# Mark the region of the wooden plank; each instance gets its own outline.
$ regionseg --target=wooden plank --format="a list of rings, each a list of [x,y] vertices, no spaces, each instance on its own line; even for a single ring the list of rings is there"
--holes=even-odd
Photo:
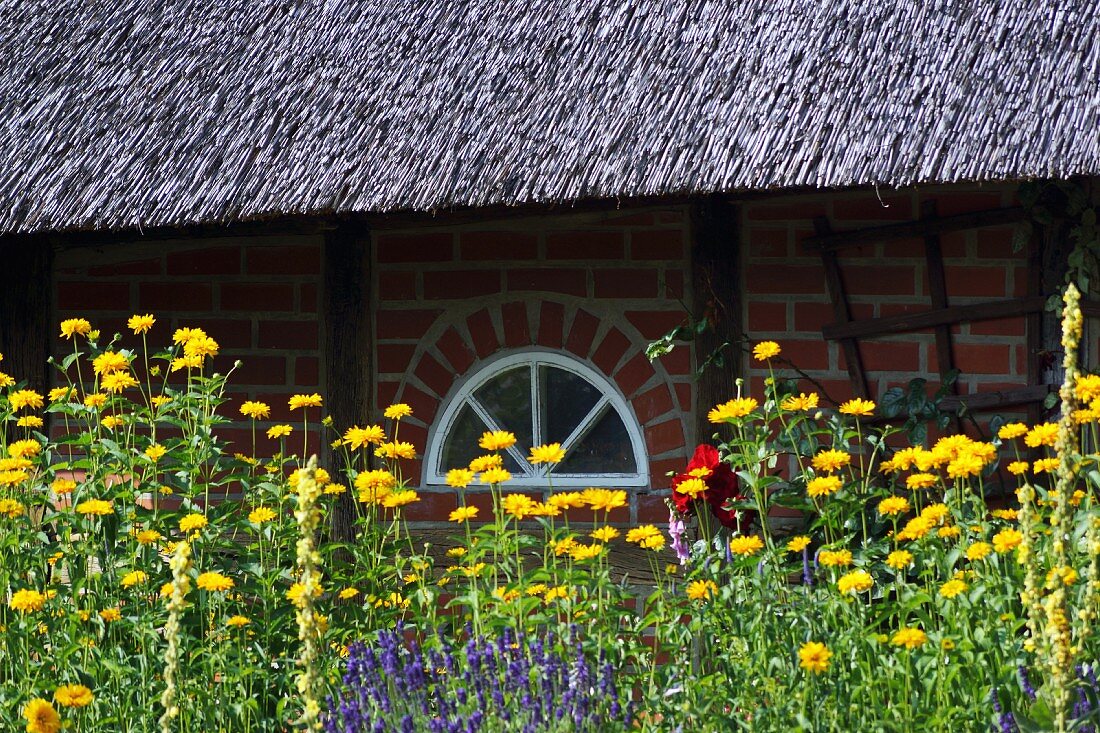
[[[374,390],[372,357],[373,351],[373,330],[369,231],[360,224],[346,223],[326,232],[324,241],[323,284],[324,381],[327,412],[338,430],[367,423],[373,411]],[[341,495],[333,514],[332,536],[338,541],[353,540],[356,513],[353,490]],[[323,436],[321,442],[321,463],[336,477],[337,455]]]
[[[934,328],[938,326],[962,322],[973,322],[1025,315],[1042,311],[1045,301],[1044,297],[1026,297],[1022,298],[991,301],[968,305],[959,305],[941,309],[842,323],[829,324],[822,329],[823,336],[829,340],[836,340],[882,336]]]
[[[823,252],[855,247],[870,243],[886,242],[931,236],[953,231],[1019,222],[1025,218],[1025,212],[1019,207],[1011,207],[901,223],[857,230],[837,232],[819,232],[803,241],[803,247],[809,252]]]
[[[953,411],[964,405],[972,412],[1002,408],[1042,402],[1048,393],[1055,388],[1050,385],[1034,385],[1018,389],[988,392],[982,392],[977,394],[945,397],[940,404],[942,410]]]
[[[51,354],[52,337],[54,332],[52,276],[54,241],[42,235],[13,237],[0,242],[0,257],[11,275],[0,292],[0,351],[4,358],[0,369],[18,381],[26,381],[30,388],[43,392],[49,388],[50,376],[47,360]]]
[[[846,324],[852,319],[843,280],[835,253],[827,250],[822,250],[821,254],[825,275],[827,289],[833,308],[836,325]],[[857,397],[866,398],[870,395],[857,342],[849,337],[840,342],[853,392]],[[832,229],[826,217],[817,217],[814,221],[814,226],[818,236],[827,236]]]
[[[1028,314],[1025,321],[1026,343],[1025,355],[1027,385],[1039,386],[1043,382],[1039,361],[1039,353],[1042,348],[1042,311],[1036,311]],[[1027,295],[1032,298],[1041,298],[1042,294],[1043,230],[1038,224],[1033,224],[1032,235],[1029,240],[1028,248]],[[1031,403],[1028,407],[1028,424],[1035,424],[1039,422],[1043,409],[1042,403]]]
[[[696,364],[701,364],[724,343],[731,344],[724,349],[725,364],[722,368],[710,367],[701,374],[695,392],[695,421],[693,427],[696,443],[708,441],[715,429],[706,419],[707,412],[715,405],[727,401],[736,395],[735,381],[742,376],[743,360],[741,353],[743,334],[740,293],[738,210],[721,196],[710,196],[695,203],[691,209],[692,267],[694,311],[698,316],[709,320],[711,327],[697,336],[694,345]]]
[[[946,279],[939,233],[929,233],[925,238],[925,250],[928,281],[933,309],[948,309],[949,305],[946,289]],[[937,368],[941,377],[954,369],[952,337],[950,324],[942,324],[935,327],[935,338],[937,350]],[[921,220],[926,221],[935,220],[937,210],[935,200],[924,201],[921,207]],[[950,386],[951,393],[955,395],[958,391],[958,382],[954,381]]]

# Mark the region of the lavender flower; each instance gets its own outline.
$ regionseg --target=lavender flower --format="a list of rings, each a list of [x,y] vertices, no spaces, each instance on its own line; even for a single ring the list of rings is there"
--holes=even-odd
[[[686,532],[686,524],[676,511],[670,511],[669,531],[672,541],[670,546],[677,556],[682,566],[690,559],[690,551],[684,539]]]

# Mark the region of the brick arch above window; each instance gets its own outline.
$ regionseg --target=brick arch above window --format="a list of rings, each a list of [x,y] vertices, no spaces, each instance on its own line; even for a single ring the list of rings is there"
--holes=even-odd
[[[403,332],[394,324],[379,328],[377,402],[381,407],[396,400],[412,405],[415,416],[401,427],[402,435],[423,451],[427,444],[428,432],[452,387],[480,363],[505,350],[535,347],[569,354],[611,380],[622,394],[642,430],[652,488],[668,486],[667,472],[682,469],[689,452],[692,366],[686,349],[676,349],[674,359],[650,363],[643,351],[652,338],[680,316],[675,310],[653,311],[600,308],[590,302],[572,302],[567,300],[501,299],[493,303],[457,304],[447,310],[380,312],[379,323],[391,316],[405,325]],[[422,465],[409,466],[410,475],[424,477]]]

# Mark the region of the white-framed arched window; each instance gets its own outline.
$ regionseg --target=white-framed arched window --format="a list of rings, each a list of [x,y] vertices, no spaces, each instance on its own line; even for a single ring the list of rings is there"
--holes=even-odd
[[[460,384],[447,401],[430,433],[426,461],[426,483],[443,486],[448,469],[466,467],[472,459],[485,453],[477,444],[481,435],[488,430],[506,430],[515,434],[518,442],[504,454],[504,464],[514,477],[507,485],[546,487],[549,466],[533,466],[526,460],[531,446],[558,442],[566,452],[564,460],[552,468],[553,486],[643,486],[648,484],[646,456],[641,430],[627,403],[614,384],[598,372],[574,358],[552,352],[526,351],[504,355],[479,367]]]

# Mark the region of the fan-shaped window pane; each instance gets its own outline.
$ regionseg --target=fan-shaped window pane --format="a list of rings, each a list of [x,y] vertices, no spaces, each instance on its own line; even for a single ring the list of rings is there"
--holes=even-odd
[[[621,472],[625,466],[632,466],[633,461],[630,437],[620,416],[613,410],[607,410],[567,455],[566,459],[557,467],[556,472],[567,474],[592,473],[610,473]]]
[[[505,465],[513,474],[512,485],[546,486],[548,472],[557,486],[616,485],[642,485],[646,483],[641,435],[624,401],[606,379],[586,366],[561,355],[541,353],[509,356],[474,373],[442,412],[429,452],[429,483],[444,483],[447,470],[468,466],[472,459],[484,453],[477,443],[485,431],[506,430],[516,434],[517,444],[503,453]],[[567,454],[562,463],[553,466],[533,465],[526,460],[531,446],[559,442]]]

